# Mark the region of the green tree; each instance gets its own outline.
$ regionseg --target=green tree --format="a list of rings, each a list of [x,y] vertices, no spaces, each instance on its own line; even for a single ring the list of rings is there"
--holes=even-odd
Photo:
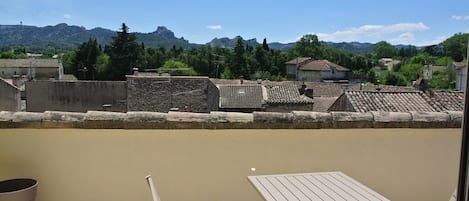
[[[76,52],[74,51],[68,51],[63,54],[61,58],[63,67],[64,69],[64,73],[67,74],[74,74],[74,69],[73,59],[75,58]]]
[[[239,76],[244,76],[244,78],[248,78],[249,76],[249,71],[246,64],[246,57],[245,55],[246,51],[245,51],[243,39],[240,37],[238,37],[234,50],[233,57],[232,55],[230,69],[231,74],[231,78],[239,78]]]
[[[117,32],[117,36],[113,37],[110,48],[110,66],[109,79],[114,80],[126,80],[125,75],[131,73],[133,67],[136,65],[137,61],[138,55],[141,49],[139,45],[136,41],[136,36],[128,32],[128,28],[125,23],[123,23],[120,31]]]
[[[389,72],[389,71],[383,74],[385,75],[383,76],[384,80],[384,84],[388,85],[401,86],[407,86],[408,83],[405,77],[401,74],[397,72]]]
[[[91,39],[91,38],[86,42],[82,43],[79,47],[78,51],[75,54],[74,58],[72,59],[73,67],[73,73],[77,78],[82,79],[95,79],[96,72],[95,69],[97,58],[100,52],[99,53],[99,48],[96,39]]]
[[[172,59],[167,61],[166,61],[162,67],[160,68],[159,69],[159,73],[167,73],[171,75],[182,75],[193,76],[197,75],[197,72],[192,68],[191,68],[186,64],[179,61],[173,60]]]
[[[469,34],[465,33],[467,34],[458,33],[449,38],[441,43],[443,47],[446,56],[450,56],[453,60],[459,62],[463,60],[466,56],[466,52]]]
[[[324,47],[323,46],[316,35],[312,34],[308,34],[303,36],[302,36],[298,42],[294,45],[296,46],[292,49],[294,52],[296,58],[296,56],[303,57],[311,57],[315,59],[322,59],[323,57],[323,51]]]
[[[373,53],[375,57],[375,58],[379,59],[380,58],[391,58],[397,55],[397,49],[386,41],[380,41],[373,46]]]

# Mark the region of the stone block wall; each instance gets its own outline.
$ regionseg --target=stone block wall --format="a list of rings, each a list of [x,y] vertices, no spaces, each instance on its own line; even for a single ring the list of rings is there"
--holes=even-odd
[[[91,110],[105,110],[122,112],[126,112],[126,87],[126,82],[116,81],[62,81],[48,80],[46,81],[38,81],[26,82],[26,110],[32,112],[43,112],[49,110],[79,112],[85,112]]]
[[[180,111],[200,112],[205,113],[209,112],[208,99],[208,89],[209,79],[205,77],[166,76],[128,76],[127,95],[128,111],[140,111],[163,112],[168,112],[172,108],[176,108]]]
[[[20,111],[21,109],[21,94],[20,89],[10,84],[4,80],[0,78],[0,112],[1,110],[8,111]]]

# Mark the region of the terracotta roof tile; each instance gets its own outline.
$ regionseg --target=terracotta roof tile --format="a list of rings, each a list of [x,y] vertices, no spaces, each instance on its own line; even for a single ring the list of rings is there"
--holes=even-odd
[[[407,112],[411,111],[432,112],[439,112],[445,110],[440,103],[436,102],[421,92],[388,92],[366,91],[348,91],[344,93],[344,94],[351,104],[356,112],[382,111],[393,112]]]
[[[331,69],[335,68],[337,72],[338,71],[350,71],[350,69],[328,61],[329,60],[315,60],[308,62],[300,66],[300,70],[317,71],[331,71]]]
[[[311,60],[311,57],[300,57],[293,59],[289,61],[285,62],[285,64],[296,65],[296,64],[300,65]]]
[[[299,91],[296,85],[292,84],[267,84],[263,86],[266,88],[267,94],[267,98],[266,103],[273,103],[280,104],[278,103],[291,104],[298,104],[311,103],[311,105],[314,101],[310,98],[303,95],[300,95]]]
[[[262,85],[250,85],[244,84],[242,85],[218,85],[220,97],[219,107],[222,108],[262,108],[263,98]]]
[[[452,111],[463,111],[464,109],[464,92],[450,91],[434,91],[432,97],[436,102],[440,103],[445,110]]]

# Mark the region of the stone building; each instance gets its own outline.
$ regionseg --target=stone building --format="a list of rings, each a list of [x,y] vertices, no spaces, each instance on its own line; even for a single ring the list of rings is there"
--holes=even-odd
[[[308,57],[299,57],[285,63],[287,71],[287,79],[290,80],[305,81],[312,82],[329,81],[327,80],[335,81],[348,80],[348,72],[350,72],[350,69],[331,62],[327,60],[314,60]]]
[[[8,82],[4,79],[0,78],[0,111],[20,111],[21,109],[21,96],[20,89]]]
[[[14,76],[18,76],[20,77],[24,76],[28,78],[28,80],[41,80],[56,79],[60,79],[63,74],[63,67],[61,62],[57,59],[47,59],[31,58],[26,59],[0,59],[0,77],[10,79]]]
[[[175,76],[149,76],[129,75],[127,78],[127,111],[143,111],[166,112],[171,110],[197,112],[210,112],[209,103],[214,104],[209,101],[209,81],[208,77]]]
[[[299,90],[294,84],[288,83],[269,83],[253,84],[228,84],[224,85],[222,84],[216,85],[219,91],[219,105],[218,110],[222,111],[239,112],[267,111],[268,112],[289,112],[297,110],[306,111],[312,111],[314,102],[312,98],[300,94]]]

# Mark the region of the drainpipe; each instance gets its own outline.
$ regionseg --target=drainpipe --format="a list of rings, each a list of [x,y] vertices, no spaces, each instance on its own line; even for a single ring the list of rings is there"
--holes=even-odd
[[[469,82],[469,76],[466,77],[465,100],[464,111],[462,130],[462,137],[461,148],[460,161],[459,174],[457,190],[457,201],[467,201],[468,187],[467,181],[468,177],[467,178],[468,168],[468,164],[469,156],[468,158],[469,138],[469,132],[468,128],[469,124],[469,88],[467,85]],[[469,37],[468,40],[467,58],[469,58]],[[465,68],[466,75],[468,75],[469,66]],[[469,59],[467,59],[466,65],[469,64]]]

